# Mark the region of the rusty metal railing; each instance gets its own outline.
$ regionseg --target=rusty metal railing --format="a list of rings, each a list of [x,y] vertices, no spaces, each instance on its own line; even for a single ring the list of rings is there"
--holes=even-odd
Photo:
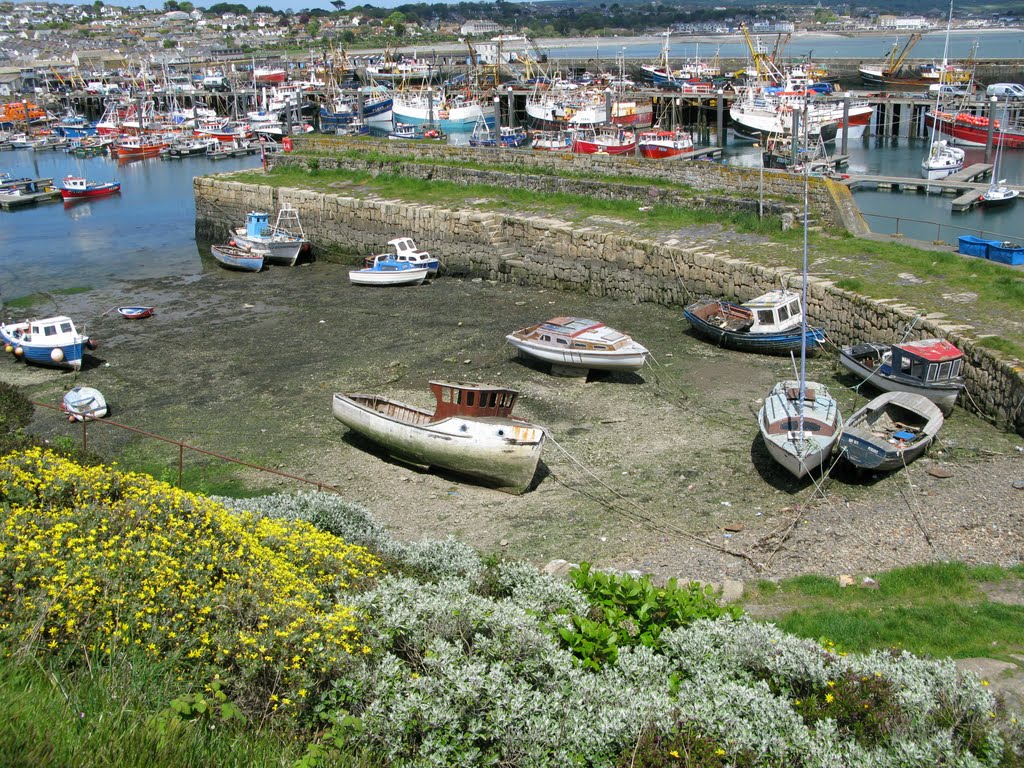
[[[184,459],[186,450],[259,471],[316,487],[318,491],[329,491],[343,496],[343,490],[325,483],[249,462],[186,443],[182,441],[169,438],[107,418],[98,418],[86,415],[81,418],[83,452],[88,450],[88,432],[90,424],[97,424],[117,428],[161,442],[176,446],[178,450],[177,487],[181,489],[184,469]],[[69,414],[60,407],[47,403],[31,401],[34,406],[56,411],[65,416]]]

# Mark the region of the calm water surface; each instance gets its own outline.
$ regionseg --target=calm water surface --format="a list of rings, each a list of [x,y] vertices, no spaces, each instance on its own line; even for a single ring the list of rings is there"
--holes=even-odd
[[[29,294],[153,277],[194,275],[211,266],[213,257],[201,255],[194,237],[195,213],[192,183],[195,176],[259,167],[259,156],[212,161],[202,157],[171,161],[148,159],[121,165],[108,158],[74,158],[62,152],[17,150],[0,154],[0,169],[17,176],[52,177],[57,181],[70,173],[98,181],[121,180],[122,194],[88,201],[47,203],[20,210],[0,212],[0,237],[3,268],[0,272],[0,296],[8,299]],[[985,233],[986,237],[1024,241],[1024,219],[1020,206],[953,214],[950,209],[951,196],[902,192],[859,192],[855,197],[873,231],[887,233],[898,231],[908,237],[927,241],[942,239],[955,244],[957,235]],[[927,141],[904,139],[866,139],[849,146],[850,171],[917,177]],[[748,143],[729,142],[724,162],[757,168],[760,151]],[[1024,177],[1024,152],[1010,151],[1003,156],[1000,176],[1018,184]],[[984,150],[968,150],[967,162],[982,162]],[[467,136],[455,136],[453,143],[463,143]]]

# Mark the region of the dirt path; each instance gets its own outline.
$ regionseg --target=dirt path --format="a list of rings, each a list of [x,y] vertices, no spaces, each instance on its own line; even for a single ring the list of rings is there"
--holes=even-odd
[[[64,297],[55,308],[84,320],[101,347],[78,378],[0,360],[0,377],[29,386],[32,397],[54,403],[75,382],[101,388],[120,422],[343,488],[405,539],[457,537],[485,551],[497,550],[541,564],[556,558],[703,580],[775,578],[802,573],[863,573],[937,558],[1010,565],[1024,560],[1024,492],[1011,484],[1024,478],[1023,443],[956,409],[929,457],[890,477],[860,479],[839,467],[824,487],[824,499],[813,500],[813,488],[795,484],[772,463],[757,437],[755,415],[762,396],[792,368],[789,360],[723,351],[691,337],[680,311],[539,289],[444,278],[420,288],[381,289],[352,287],[345,267],[323,264],[271,269],[256,275],[226,272],[211,262],[202,276],[115,287]],[[427,381],[434,378],[486,381],[514,386],[523,393],[516,413],[550,429],[536,488],[515,498],[386,460],[331,417],[330,400],[333,391],[377,393],[431,407]],[[543,368],[518,361],[503,336],[516,328],[560,314],[590,316],[631,334],[653,351],[655,363],[638,375],[603,376],[588,383],[550,376]],[[175,465],[178,451],[112,429],[92,429],[92,447]],[[848,389],[832,354],[811,361],[810,374],[830,384],[847,413],[864,400]],[[154,304],[159,312],[151,321],[129,321],[101,312],[117,304]],[[76,428],[40,409],[33,428],[48,435],[80,435]],[[270,491],[293,486],[254,477]],[[927,474],[934,464],[948,470],[946,479]]]

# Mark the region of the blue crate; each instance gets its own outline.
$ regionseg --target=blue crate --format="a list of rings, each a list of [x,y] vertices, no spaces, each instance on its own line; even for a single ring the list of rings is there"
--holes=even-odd
[[[991,244],[988,249],[988,258],[995,262],[1011,265],[1024,265],[1024,246],[1018,245],[1011,242]]]
[[[971,236],[959,236],[959,253],[982,258],[989,258],[989,248],[992,246],[997,246],[1001,245],[1000,241],[988,240]]]

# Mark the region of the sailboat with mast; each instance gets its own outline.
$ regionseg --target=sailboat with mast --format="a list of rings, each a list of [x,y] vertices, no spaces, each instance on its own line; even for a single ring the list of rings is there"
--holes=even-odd
[[[1006,179],[998,179],[1000,163],[1004,146],[1004,142],[1000,140],[997,144],[992,172],[990,187],[979,196],[979,204],[987,208],[1007,205],[1013,203],[1019,195],[1019,190],[1006,186]],[[1002,120],[998,122],[1001,132],[1007,124],[1008,106],[1004,105]]]
[[[965,151],[945,139],[938,139],[936,122],[932,123],[932,138],[928,154],[922,161],[921,166],[922,176],[930,180],[936,180],[944,178],[963,169],[965,160]],[[945,40],[939,86],[936,93],[935,111],[938,112],[941,104],[943,89],[948,72],[948,56],[949,40],[953,11],[953,1],[951,0]]]
[[[808,380],[806,374],[807,344],[804,332],[800,349],[800,365],[797,379],[780,381],[772,388],[758,414],[758,420],[762,438],[772,458],[795,477],[801,479],[820,470],[829,458],[842,431],[843,421],[838,405],[823,384]],[[808,231],[809,205],[809,163],[804,168],[804,219],[802,281],[802,305],[805,309],[802,318],[802,328],[806,331],[807,315]]]

